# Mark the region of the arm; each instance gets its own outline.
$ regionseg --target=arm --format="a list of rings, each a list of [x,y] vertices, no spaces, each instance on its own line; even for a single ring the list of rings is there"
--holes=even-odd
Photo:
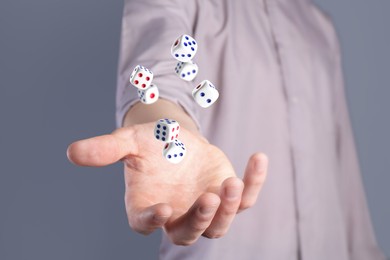
[[[120,161],[124,162],[125,184],[126,189],[125,202],[129,223],[132,229],[143,234],[148,234],[161,227],[175,244],[186,245],[193,243],[202,235],[212,238],[220,237],[226,233],[237,212],[250,207],[254,204],[265,179],[267,168],[267,159],[265,155],[257,153],[250,158],[243,180],[237,178],[232,166],[224,153],[201,136],[197,128],[195,106],[190,91],[190,85],[177,79],[172,70],[176,62],[170,57],[169,49],[172,39],[185,32],[191,32],[190,11],[184,8],[196,2],[175,0],[169,1],[126,1],[122,29],[121,53],[119,63],[117,97],[117,123],[120,127],[112,133],[75,142],[68,147],[68,159],[79,166],[104,166]],[[169,163],[162,156],[163,143],[153,138],[154,123],[161,118],[173,118],[181,124],[180,139],[186,145],[188,152],[182,162],[176,165]],[[152,105],[145,105],[138,102],[136,89],[128,86],[128,70],[140,63],[152,70],[156,75],[154,80],[159,87],[160,100]]]
[[[91,138],[75,142],[68,147],[68,159],[79,166],[105,166],[121,160],[124,164],[126,193],[125,198],[126,208],[130,226],[136,231],[143,234],[148,234],[159,228],[163,228],[171,240],[177,245],[189,245],[196,241],[201,235],[211,238],[217,238],[223,236],[227,231],[237,212],[248,208],[254,205],[265,178],[267,170],[267,156],[258,153],[253,155],[249,160],[243,179],[238,179],[229,161],[221,150],[210,144],[197,132],[194,124],[181,108],[168,101],[162,100],[155,105],[142,110],[142,104],[136,105],[128,112],[125,121],[126,126],[116,130],[111,134]],[[180,139],[185,143],[188,150],[187,155],[181,163],[177,165],[170,164],[162,157],[161,152],[163,144],[153,137],[154,122],[144,123],[166,115],[174,115],[184,122],[185,126],[181,128]]]

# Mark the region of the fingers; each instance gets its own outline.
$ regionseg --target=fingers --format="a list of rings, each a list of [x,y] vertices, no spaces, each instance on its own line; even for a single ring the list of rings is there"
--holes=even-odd
[[[128,213],[128,218],[130,227],[135,231],[142,234],[146,235],[151,233],[158,228],[161,228],[167,221],[171,217],[172,213],[172,209],[169,205],[164,203],[160,203],[138,211]]]
[[[137,148],[134,136],[135,136],[135,131],[131,128],[123,128],[116,131],[111,134],[99,136],[74,142],[68,147],[67,154],[70,161],[77,165],[84,166],[105,166],[116,162],[129,154],[137,154]]]
[[[181,245],[189,245],[195,242],[209,226],[218,208],[220,201],[218,195],[211,193],[205,193],[200,196],[187,213],[180,217],[172,223],[166,225],[165,230],[170,238],[174,244]]]
[[[247,167],[245,171],[243,182],[244,182],[244,188],[239,209],[241,211],[250,207],[254,205],[258,197],[258,195],[266,178],[268,166],[268,158],[265,154],[257,153],[252,155],[248,163]]]
[[[220,199],[221,197],[221,203],[210,225],[202,235],[209,238],[218,238],[223,236],[228,230],[236,214],[239,207],[244,186],[243,182],[238,178],[232,177],[225,180],[222,185],[221,190]]]
[[[129,214],[129,218],[130,226],[136,231],[143,234],[149,234],[158,228],[163,227],[173,243],[179,245],[189,245],[193,243],[202,235],[209,238],[219,238],[226,234],[237,212],[253,206],[255,203],[266,177],[268,164],[268,159],[266,155],[258,153],[251,156],[246,169],[243,181],[235,177],[228,178],[222,184],[219,196],[213,193],[205,193],[200,196],[186,213],[169,224],[169,219],[172,215],[172,208],[166,204],[159,204],[140,211],[134,214]]]
[[[211,193],[202,195],[188,212],[166,230],[173,243],[180,245],[189,245],[195,242],[202,233],[204,237],[213,238],[218,238],[226,234],[237,212],[248,208],[254,205],[267,175],[268,159],[265,154],[255,153],[249,160],[245,173],[243,181],[235,177],[228,178],[223,183],[221,187],[220,198],[220,203],[218,203],[213,207],[209,199],[215,200],[217,203],[219,199],[217,195]],[[209,211],[202,212],[200,209],[204,208],[201,204],[208,205]],[[208,199],[206,196],[210,196]]]

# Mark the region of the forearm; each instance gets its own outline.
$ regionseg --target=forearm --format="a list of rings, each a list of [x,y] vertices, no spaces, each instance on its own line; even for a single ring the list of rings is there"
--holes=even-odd
[[[170,118],[175,120],[179,122],[181,126],[190,131],[194,133],[200,133],[195,123],[189,115],[184,111],[182,107],[170,101],[164,99],[160,99],[152,105],[146,105],[140,102],[136,103],[127,113],[124,120],[123,126],[128,126],[156,121],[162,118]]]

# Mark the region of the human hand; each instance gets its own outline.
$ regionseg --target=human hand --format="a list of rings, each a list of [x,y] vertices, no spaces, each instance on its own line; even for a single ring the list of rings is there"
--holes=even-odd
[[[180,245],[189,245],[193,243],[202,235],[209,238],[217,238],[223,236],[227,231],[237,212],[244,210],[254,205],[266,176],[268,160],[264,154],[257,153],[251,156],[248,162],[243,180],[237,178],[232,166],[223,152],[198,134],[191,133],[182,127],[180,133],[180,140],[186,145],[187,155],[180,164],[172,164],[163,158],[162,151],[164,144],[153,137],[154,123],[148,123],[118,129],[111,134],[78,141],[70,145],[68,149],[68,159],[79,166],[105,166],[121,160],[124,164],[126,190],[125,195],[126,210],[131,228],[142,234],[148,234],[159,228],[163,228],[173,243]]]

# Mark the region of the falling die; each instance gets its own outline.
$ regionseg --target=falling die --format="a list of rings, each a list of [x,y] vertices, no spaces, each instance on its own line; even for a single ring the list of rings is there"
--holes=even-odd
[[[194,57],[197,51],[197,43],[195,39],[188,35],[184,34],[183,34],[175,40],[171,48],[171,53],[173,57],[179,61],[183,62],[187,62],[191,61]]]
[[[139,89],[146,89],[150,87],[152,83],[153,77],[153,72],[148,69],[147,68],[140,65],[137,65],[133,70],[131,75],[130,76],[130,83],[135,87]]]
[[[174,120],[170,119],[161,119],[156,122],[154,131],[154,135],[157,140],[169,143],[174,141],[174,140],[178,138],[180,130],[180,126],[178,122]]]
[[[219,93],[215,87],[210,81],[206,80],[204,80],[193,89],[192,94],[192,95],[194,99],[198,105],[204,108],[207,108],[214,104],[219,97]]]
[[[173,141],[175,142],[167,143],[165,146],[163,150],[163,157],[171,163],[176,164],[180,163],[184,158],[186,154],[187,151],[185,146],[180,140],[176,139]]]
[[[157,85],[152,83],[150,87],[144,90],[140,89],[138,91],[138,95],[141,102],[148,105],[155,103],[158,100],[159,96],[159,91]]]
[[[178,62],[178,63],[175,68],[175,73],[182,79],[186,81],[191,81],[197,76],[198,72],[198,68],[197,64],[191,61],[187,62]]]

